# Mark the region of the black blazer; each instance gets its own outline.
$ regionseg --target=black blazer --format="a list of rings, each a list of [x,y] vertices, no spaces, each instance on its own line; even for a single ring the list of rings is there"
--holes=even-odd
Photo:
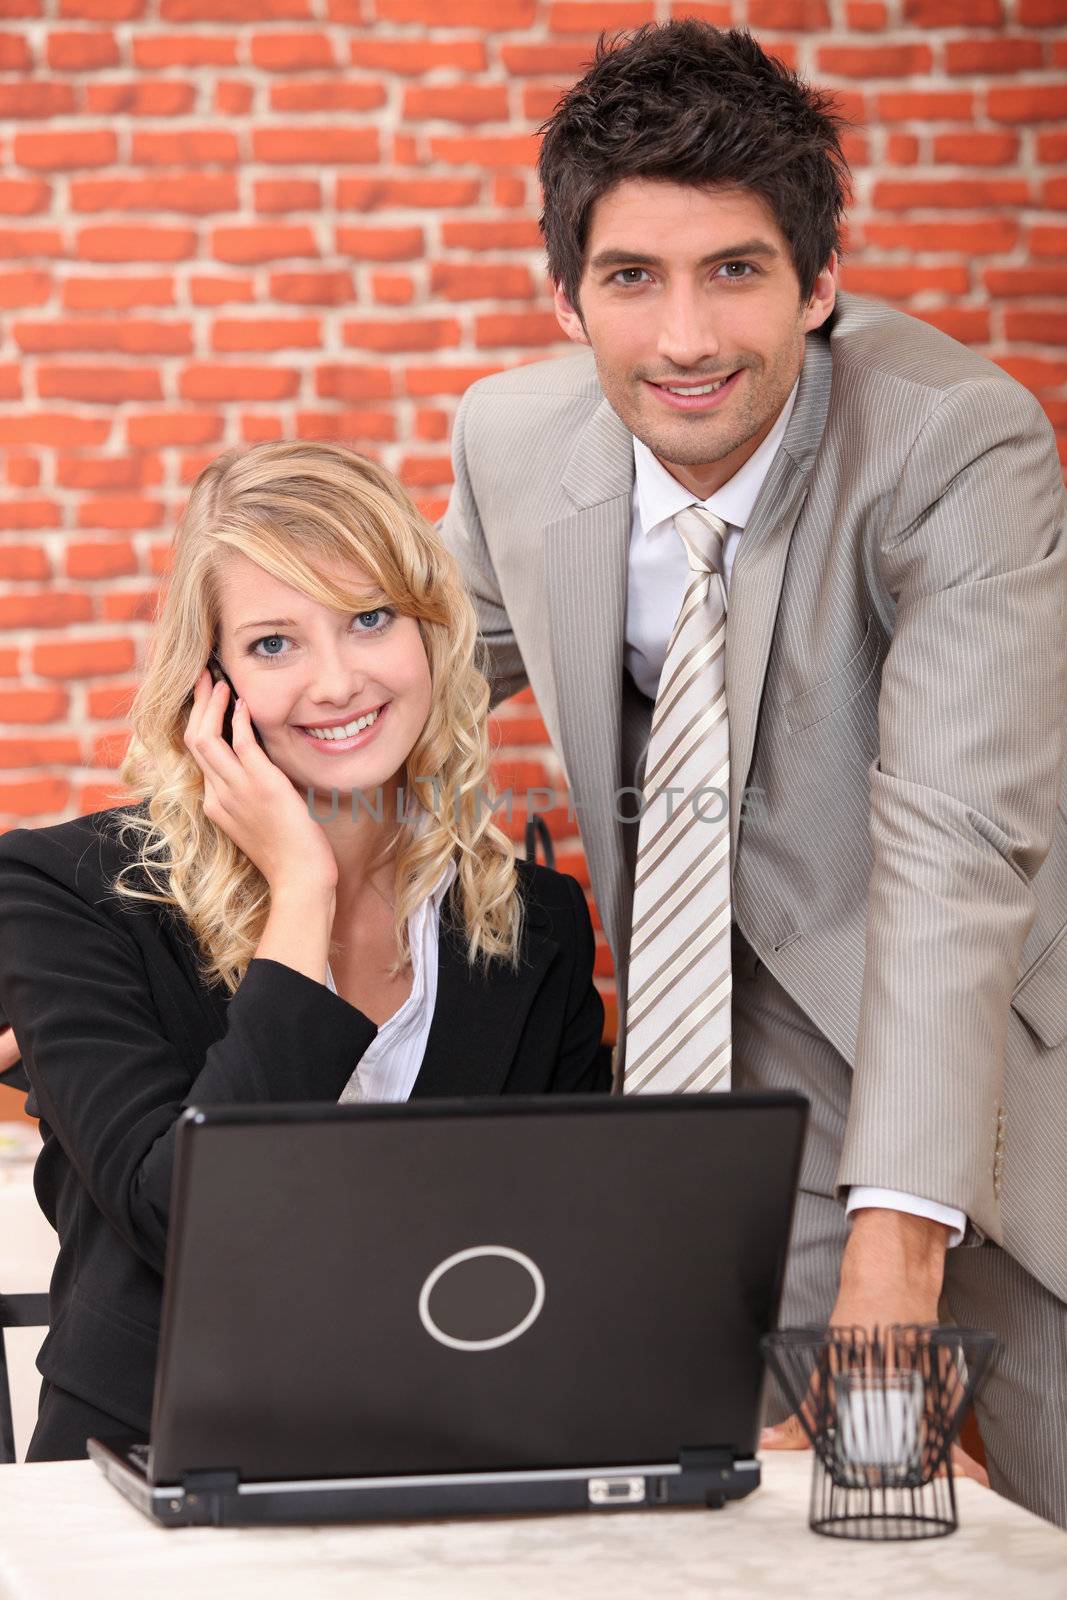
[[[13,1024],[31,1089],[26,1109],[39,1118],[44,1143],[34,1176],[38,1201],[59,1234],[60,1250],[50,1289],[50,1327],[37,1364],[51,1382],[142,1432],[149,1427],[176,1122],[188,1104],[336,1100],[377,1029],[364,1014],[321,984],[274,960],[254,959],[234,996],[199,981],[188,925],[166,909],[118,898],[110,887],[126,859],[112,825],[116,812],[104,811],[56,826],[14,830],[0,838],[0,1010]],[[575,880],[540,867],[519,866],[526,911],[521,963],[517,971],[494,961],[486,972],[468,967],[449,895],[442,906],[437,999],[427,1046],[412,1098],[608,1090],[609,1076],[600,1045],[604,1009],[592,983],[593,935],[584,898]]]

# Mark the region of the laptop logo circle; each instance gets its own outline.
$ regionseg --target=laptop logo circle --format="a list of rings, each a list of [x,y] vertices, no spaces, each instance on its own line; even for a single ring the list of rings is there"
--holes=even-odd
[[[424,1280],[418,1300],[419,1317],[427,1333],[442,1345],[455,1350],[484,1351],[499,1348],[521,1337],[534,1324],[545,1302],[545,1279],[536,1263],[524,1253],[503,1245],[483,1245],[462,1250],[441,1261]],[[464,1303],[473,1298],[477,1300],[475,1314],[481,1323],[515,1315],[521,1286],[521,1300],[525,1301],[532,1285],[533,1298],[525,1312],[504,1331],[485,1337],[462,1336],[441,1326],[439,1320],[450,1321]],[[454,1290],[448,1297],[450,1316],[440,1306],[435,1317],[430,1308],[431,1297],[438,1286]],[[485,1259],[491,1270],[478,1273],[476,1280],[467,1264]],[[520,1269],[521,1276],[517,1279],[514,1268]]]

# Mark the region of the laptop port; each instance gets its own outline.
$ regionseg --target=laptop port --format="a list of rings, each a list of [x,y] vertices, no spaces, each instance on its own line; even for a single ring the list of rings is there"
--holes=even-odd
[[[612,1504],[632,1504],[644,1502],[646,1489],[644,1476],[603,1477],[589,1478],[588,1483],[588,1494],[590,1505],[601,1506]]]

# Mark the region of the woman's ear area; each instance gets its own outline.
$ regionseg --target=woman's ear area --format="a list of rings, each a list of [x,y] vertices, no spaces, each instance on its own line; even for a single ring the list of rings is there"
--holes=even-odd
[[[568,338],[577,343],[588,345],[589,341],[580,313],[572,304],[562,284],[557,284],[554,293],[554,307],[557,320],[561,329]]]

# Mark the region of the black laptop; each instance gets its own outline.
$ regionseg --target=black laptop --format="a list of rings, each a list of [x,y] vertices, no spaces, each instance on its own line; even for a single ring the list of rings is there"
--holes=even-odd
[[[113,1484],[142,1511],[166,1525],[353,1521],[367,1518],[723,1504],[754,1489],[763,1370],[758,1341],[776,1323],[807,1105],[799,1096],[718,1095],[510,1098],[383,1105],[190,1108],[179,1126],[151,1440],[89,1440],[89,1453]]]

